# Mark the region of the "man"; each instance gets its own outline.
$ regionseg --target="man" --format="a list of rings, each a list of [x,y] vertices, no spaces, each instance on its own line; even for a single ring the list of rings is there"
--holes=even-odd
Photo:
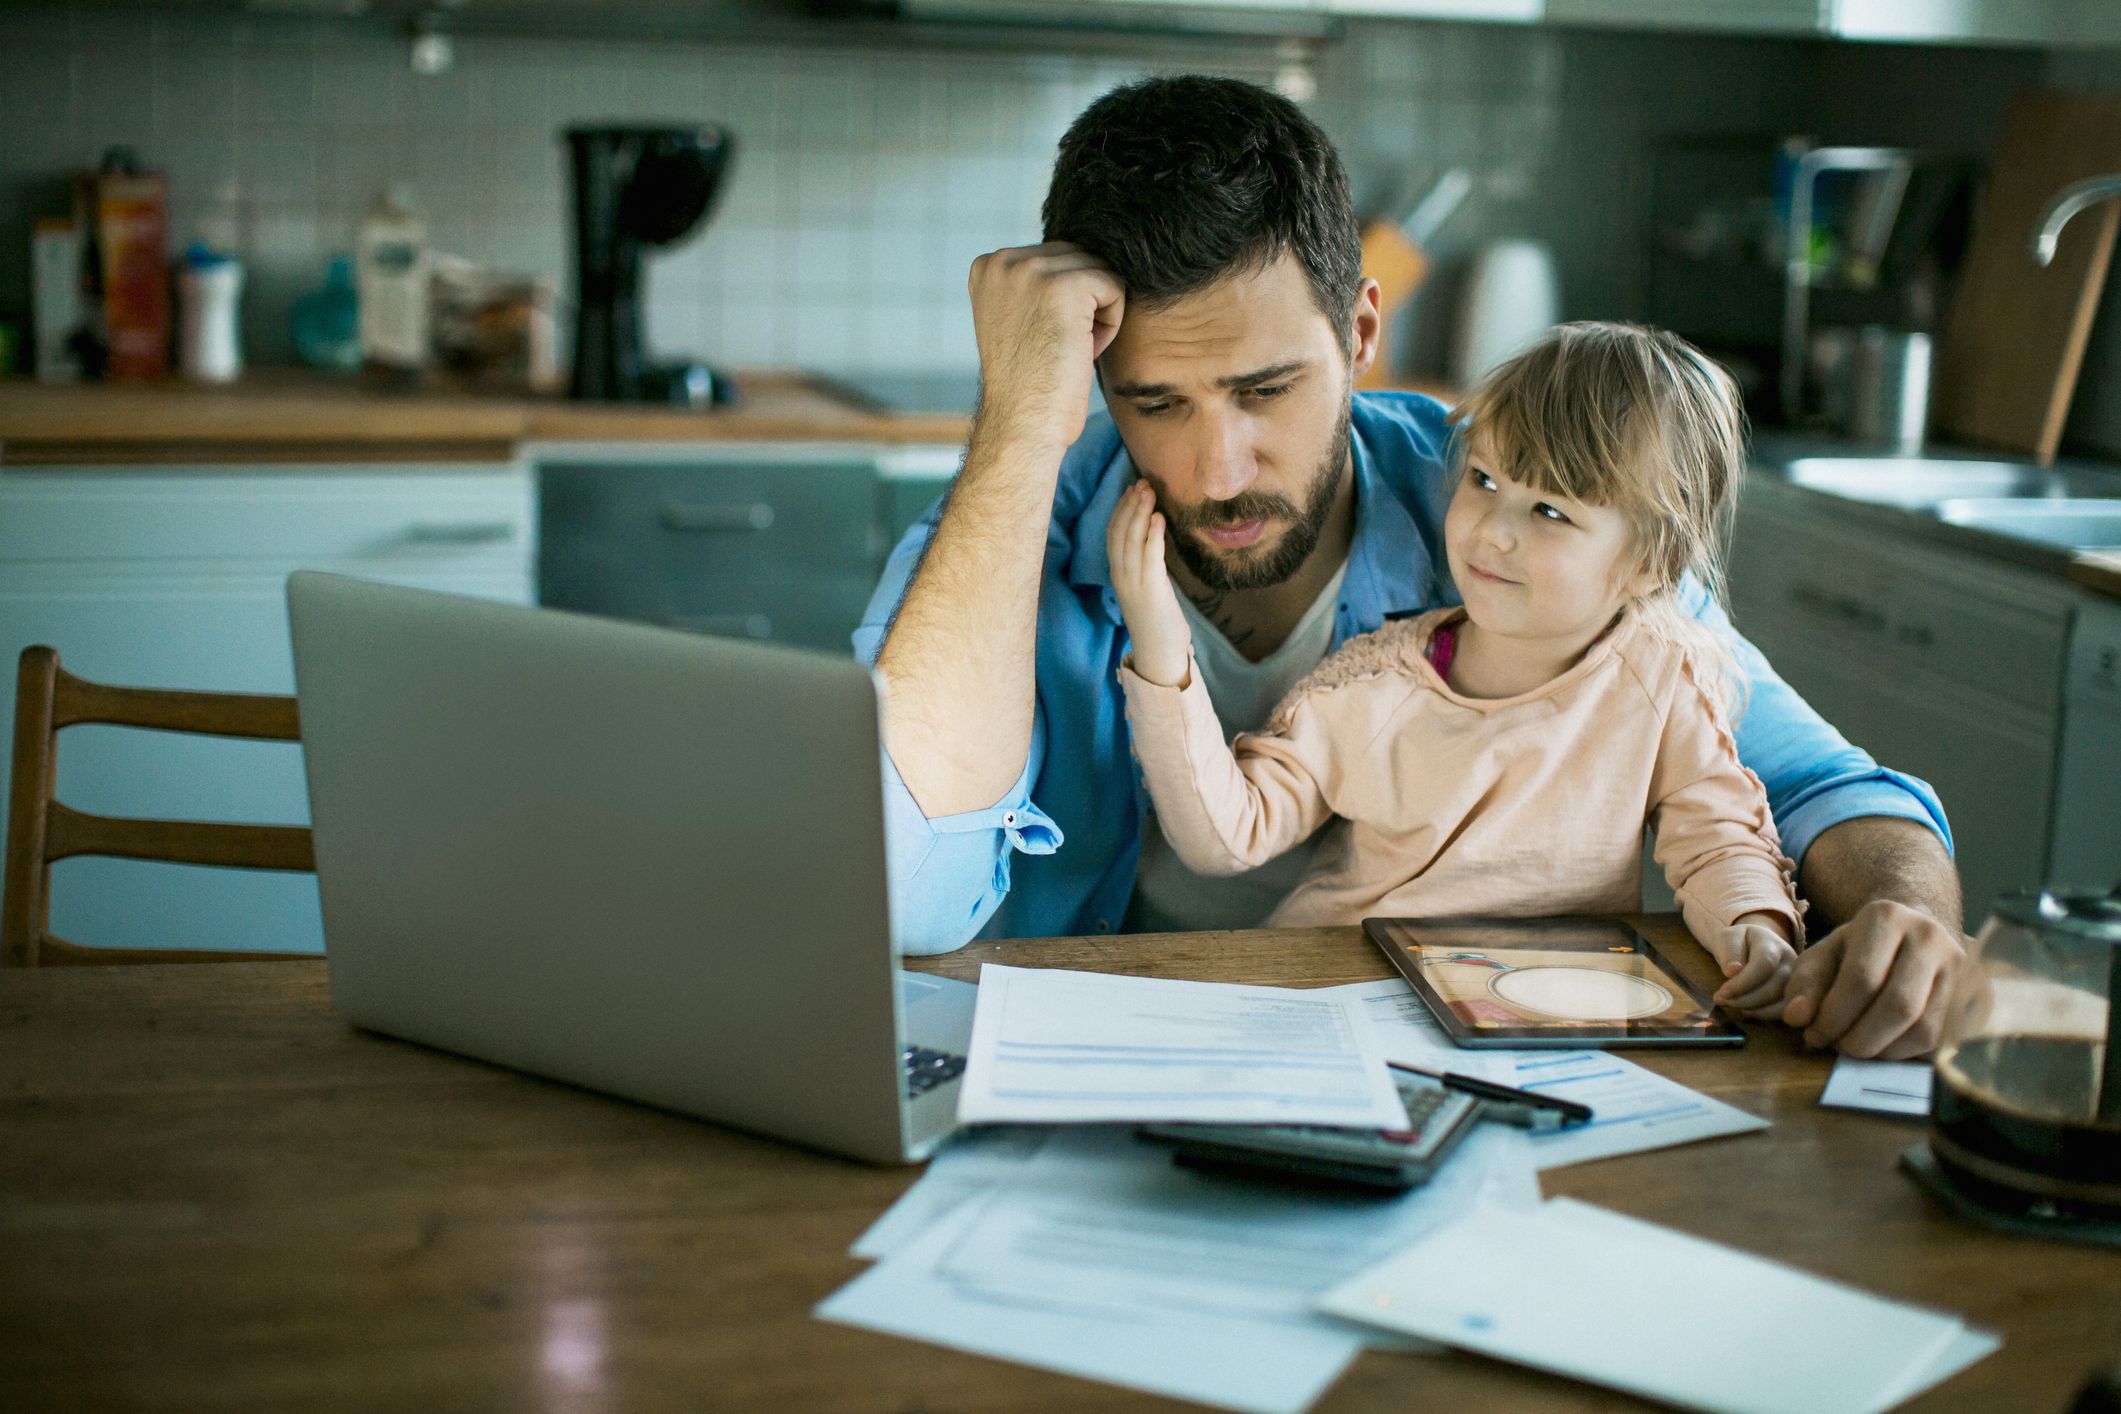
[[[1329,140],[1290,103],[1239,81],[1180,76],[1117,89],[1086,109],[1063,139],[1044,213],[1046,244],[981,256],[969,277],[984,389],[962,470],[947,500],[898,546],[854,642],[885,684],[894,923],[906,951],[945,951],[973,938],[1256,924],[1302,867],[1308,845],[1236,881],[1193,878],[1163,844],[1131,760],[1117,669],[1128,647],[1104,549],[1112,507],[1138,474],[1157,493],[1209,694],[1231,730],[1260,726],[1281,693],[1342,641],[1456,597],[1442,572],[1441,513],[1451,487],[1446,410],[1418,394],[1350,394],[1377,354],[1378,286],[1361,276],[1359,238],[1344,173]],[[1960,901],[1940,807],[1924,784],[1879,767],[1812,713],[1748,644],[1740,647],[1752,694],[1736,738],[1741,760],[1761,777],[1813,914],[1840,925],[1810,946],[1791,976],[1785,1020],[1851,1055],[1901,1058],[1933,1048],[1960,951]],[[1093,376],[1100,380],[1110,417],[1086,417]],[[1721,611],[1696,592],[1700,616],[1721,624]]]

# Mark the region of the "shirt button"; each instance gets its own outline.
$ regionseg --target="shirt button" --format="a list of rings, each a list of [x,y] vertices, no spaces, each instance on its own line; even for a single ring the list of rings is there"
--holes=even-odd
[[[1004,825],[1013,827],[1017,822],[1017,815],[1013,812],[1006,812],[1003,818]]]
[[[1110,921],[1106,919],[1099,919],[1096,923],[1096,928],[1099,933],[1109,933],[1111,929]]]

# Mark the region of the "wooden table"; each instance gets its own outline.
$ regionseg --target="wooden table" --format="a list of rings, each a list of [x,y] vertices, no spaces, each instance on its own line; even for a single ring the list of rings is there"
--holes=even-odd
[[[851,1164],[349,1029],[330,1010],[324,966],[305,962],[0,973],[0,1408],[11,1410],[1095,1410],[1181,1407],[1159,1399],[814,1320],[810,1307],[863,1268],[845,1249],[916,1175]],[[2002,1238],[1945,1216],[1893,1169],[1894,1155],[1922,1134],[1914,1124],[1817,1108],[1830,1058],[1797,1052],[1787,1033],[1762,1028],[1740,1053],[1637,1054],[1647,1065],[1774,1121],[1770,1131],[1550,1173],[1545,1186],[1890,1294],[1958,1311],[2007,1334],[2002,1351],[1916,1402],[1919,1409],[2059,1411],[2091,1367],[2121,1351],[2121,1253]],[[1356,929],[1323,929],[983,944],[919,966],[969,978],[984,960],[1310,986],[1378,978],[1386,968]],[[1636,1408],[1631,1399],[1473,1357],[1368,1354],[1318,1404],[1319,1411]],[[1707,959],[1668,921],[1652,927],[1701,982]]]

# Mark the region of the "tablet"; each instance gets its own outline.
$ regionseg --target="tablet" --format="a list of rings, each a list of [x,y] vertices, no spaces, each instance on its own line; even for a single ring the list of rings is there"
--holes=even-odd
[[[1415,990],[1455,1045],[1472,1048],[1671,1046],[1741,1046],[1746,1036],[1729,1015],[1687,983],[1645,937],[1624,922],[1604,917],[1551,918],[1366,918],[1363,928]]]

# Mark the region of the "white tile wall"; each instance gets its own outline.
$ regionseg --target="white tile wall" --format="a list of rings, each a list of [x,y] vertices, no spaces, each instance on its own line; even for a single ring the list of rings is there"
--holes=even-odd
[[[175,242],[198,237],[235,249],[249,265],[245,334],[254,361],[285,360],[290,305],[351,242],[367,201],[390,182],[408,183],[438,245],[479,262],[552,276],[565,294],[570,254],[560,128],[577,121],[649,119],[722,121],[738,134],[738,157],[718,212],[699,238],[651,265],[648,336],[659,354],[825,368],[969,368],[976,360],[963,284],[970,259],[999,245],[1034,241],[1055,140],[1082,105],[1145,65],[1112,58],[463,37],[450,73],[413,76],[402,40],[374,26],[54,5],[0,7],[0,313],[26,304],[28,219],[64,205],[63,174],[122,142],[171,174]],[[1475,165],[1482,183],[1437,246],[1442,268],[1402,330],[1416,369],[1439,361],[1456,265],[1483,239],[1529,233],[1556,246],[1570,315],[1632,314],[1640,265],[1639,152],[1646,138],[1669,131],[1802,131],[1841,104],[1858,126],[1870,111],[1924,111],[1908,94],[1931,83],[1950,93],[1977,140],[1995,107],[1962,99],[1979,81],[2038,63],[2028,56],[1959,55],[1929,80],[1931,59],[1798,43],[1426,23],[1361,25],[1319,60],[1313,110],[1341,144],[1362,205],[1384,204],[1449,162]],[[1217,66],[1264,81],[1273,62],[1223,54]],[[1842,97],[1871,69],[1889,77],[1866,104]]]

